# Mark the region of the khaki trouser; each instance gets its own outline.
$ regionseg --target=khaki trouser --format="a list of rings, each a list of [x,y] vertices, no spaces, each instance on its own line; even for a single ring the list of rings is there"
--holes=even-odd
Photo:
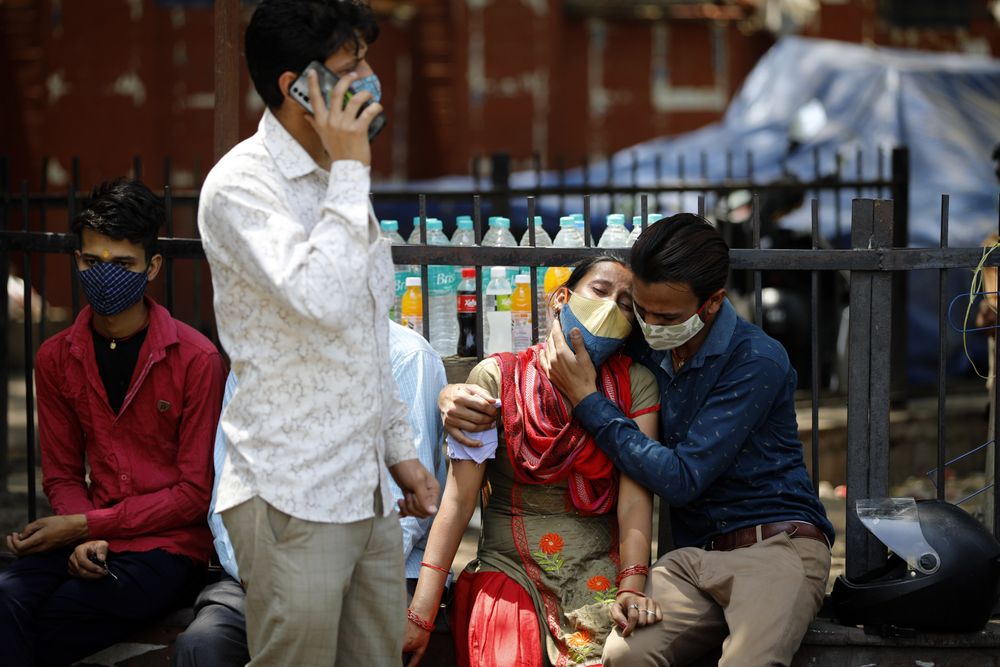
[[[638,629],[629,637],[623,639],[616,629],[609,637],[603,655],[605,667],[684,666],[722,645],[721,667],[759,667],[775,665],[789,665],[810,623],[822,605],[830,566],[830,549],[815,539],[791,538],[782,533],[752,546],[731,551],[707,551],[694,547],[683,548],[668,553],[655,563],[647,580],[645,592],[661,605],[663,622]]]
[[[300,520],[280,512],[258,496],[221,514],[232,540],[240,574],[246,589],[246,619],[250,666],[279,665],[339,667],[399,665],[406,620],[401,528],[396,514],[383,518],[379,510],[374,518],[346,524],[319,523]]]

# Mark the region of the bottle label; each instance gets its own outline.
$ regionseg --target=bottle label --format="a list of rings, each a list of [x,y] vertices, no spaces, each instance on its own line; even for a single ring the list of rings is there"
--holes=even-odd
[[[511,295],[496,295],[496,302],[495,311],[511,311]]]
[[[452,293],[456,290],[458,279],[458,275],[452,266],[432,266],[428,268],[428,292],[436,295]]]
[[[457,297],[457,311],[461,314],[475,314],[477,309],[477,299],[475,294],[467,294],[459,293]]]
[[[406,290],[406,286],[405,282],[407,277],[411,276],[410,272],[397,270],[395,273],[395,294],[397,299],[401,297]]]
[[[405,314],[402,319],[402,325],[421,334],[423,333],[423,320],[422,316],[416,315],[407,316]]]

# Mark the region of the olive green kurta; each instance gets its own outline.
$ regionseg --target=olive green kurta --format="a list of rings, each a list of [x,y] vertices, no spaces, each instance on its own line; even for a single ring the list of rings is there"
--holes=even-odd
[[[489,488],[477,558],[465,569],[470,572],[499,571],[517,581],[531,596],[538,616],[548,663],[554,666],[599,664],[604,643],[613,626],[610,610],[616,591],[614,581],[619,570],[617,517],[615,511],[599,516],[583,516],[570,505],[566,481],[551,485],[525,484],[517,481],[509,458],[502,427],[502,417],[498,417],[498,446],[495,459],[487,460],[486,479]],[[654,376],[642,366],[634,363],[630,368],[633,416],[658,407],[658,390]],[[500,395],[500,371],[495,359],[486,359],[473,369],[468,382],[484,387],[495,396]]]

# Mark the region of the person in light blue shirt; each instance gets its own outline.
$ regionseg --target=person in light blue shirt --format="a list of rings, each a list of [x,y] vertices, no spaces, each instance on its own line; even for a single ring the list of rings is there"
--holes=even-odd
[[[195,603],[196,618],[175,643],[175,663],[181,667],[243,665],[249,661],[245,624],[245,597],[233,548],[221,516],[215,512],[219,478],[226,455],[226,440],[221,427],[217,430],[214,454],[215,480],[208,518],[220,564],[226,573],[220,581],[205,588]],[[437,396],[446,383],[445,371],[439,356],[422,336],[390,321],[389,337],[392,372],[402,398],[410,407],[409,418],[420,462],[434,473],[443,489],[446,475],[446,463],[442,454],[442,426],[437,406]],[[408,517],[400,519],[403,533],[403,549],[408,590],[411,595],[418,577],[432,517],[421,519]],[[230,372],[225,388],[223,412],[238,389],[236,375]],[[399,501],[403,498],[402,490],[390,480],[394,497]]]

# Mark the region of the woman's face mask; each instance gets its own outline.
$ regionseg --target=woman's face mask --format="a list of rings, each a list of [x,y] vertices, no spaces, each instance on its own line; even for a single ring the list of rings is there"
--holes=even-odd
[[[652,349],[660,351],[672,350],[685,344],[700,332],[705,324],[699,315],[709,301],[706,301],[691,317],[684,322],[676,325],[653,325],[646,323],[639,313],[637,308],[633,305],[637,321],[647,342]]]
[[[570,290],[570,297],[560,310],[559,317],[564,335],[568,337],[572,328],[578,328],[582,332],[584,345],[594,365],[599,366],[612,354],[621,348],[632,329],[632,325],[614,300],[588,298]]]

